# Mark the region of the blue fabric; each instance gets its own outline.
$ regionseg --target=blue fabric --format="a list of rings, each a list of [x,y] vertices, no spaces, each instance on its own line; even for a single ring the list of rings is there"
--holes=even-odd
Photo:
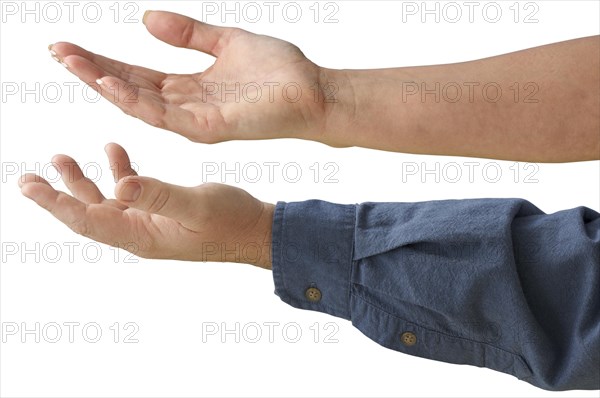
[[[276,294],[285,302],[297,308],[319,311],[349,320],[368,337],[386,347],[408,354],[446,362],[484,367],[511,374],[534,385],[549,390],[600,389],[600,214],[585,207],[546,214],[527,201],[519,199],[481,199],[411,203],[366,203],[358,205],[340,205],[316,200],[294,203],[279,202],[276,206],[273,225],[273,273]],[[310,286],[321,291],[321,299],[315,303],[304,296]],[[400,337],[405,332],[412,332],[417,338],[415,345],[404,345]]]

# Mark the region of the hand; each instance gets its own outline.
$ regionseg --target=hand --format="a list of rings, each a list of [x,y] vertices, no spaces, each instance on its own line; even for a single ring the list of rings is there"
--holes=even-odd
[[[94,183],[85,177],[76,162],[70,156],[56,155],[52,161],[73,196],[57,191],[44,179],[34,174],[25,174],[19,181],[22,193],[50,212],[77,233],[103,243],[128,250],[140,257],[199,261],[244,262],[271,269],[270,248],[272,223],[274,206],[257,200],[243,190],[226,185],[210,183],[191,188],[172,185],[150,178],[137,176],[131,167],[128,155],[123,148],[116,144],[110,144],[105,147],[116,184],[115,190],[116,200],[106,199]]]
[[[257,35],[240,29],[213,26],[171,12],[151,11],[144,16],[144,22],[149,32],[157,38],[171,45],[197,50],[217,57],[215,63],[205,71],[193,74],[168,74],[127,64],[94,54],[70,43],[61,42],[50,46],[52,55],[83,81],[98,89],[103,96],[125,112],[154,126],[176,132],[196,142],[212,143],[230,140],[260,139],[290,137],[320,140],[324,130],[328,103],[324,99],[323,70],[306,58],[297,47],[287,42],[267,36]],[[130,43],[138,48],[144,47],[141,43]]]

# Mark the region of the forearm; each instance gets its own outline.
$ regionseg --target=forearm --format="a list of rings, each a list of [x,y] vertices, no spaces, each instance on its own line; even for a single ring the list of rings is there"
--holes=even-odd
[[[332,82],[337,91],[334,103],[330,103],[323,139],[325,143],[335,146],[358,146],[392,151],[425,154],[468,156],[540,162],[558,162],[600,159],[600,40],[597,36],[544,46],[486,59],[456,64],[376,70],[324,70],[322,79]]]

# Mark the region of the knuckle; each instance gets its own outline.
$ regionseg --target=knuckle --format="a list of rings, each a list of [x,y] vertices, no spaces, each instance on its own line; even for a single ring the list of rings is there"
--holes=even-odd
[[[194,21],[190,21],[189,23],[185,25],[181,33],[181,41],[184,46],[189,47],[190,47],[193,41],[196,29],[196,24]]]
[[[170,191],[165,188],[161,187],[156,189],[147,209],[151,213],[160,213],[168,202],[170,197]]]

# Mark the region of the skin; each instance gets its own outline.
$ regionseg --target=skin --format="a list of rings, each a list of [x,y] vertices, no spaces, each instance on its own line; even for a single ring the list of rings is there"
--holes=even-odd
[[[336,70],[320,67],[305,57],[297,47],[284,41],[234,28],[212,26],[175,13],[153,11],[145,13],[144,22],[147,30],[155,37],[169,44],[199,51],[216,57],[215,63],[205,71],[189,75],[169,74],[126,64],[92,53],[73,44],[61,42],[51,46],[54,57],[84,82],[93,84],[103,96],[127,113],[155,126],[176,132],[196,142],[213,143],[231,140],[294,138],[318,141],[336,147],[359,146],[390,151],[517,160],[532,162],[564,162],[600,159],[600,35],[553,44],[490,58],[456,64],[372,70]],[[425,89],[433,89],[439,84],[437,103],[434,95],[421,95]],[[462,95],[457,102],[455,86],[461,87]],[[301,88],[301,97],[296,101],[296,87]],[[235,90],[239,95],[227,94],[222,90]],[[496,101],[497,86],[502,93]],[[416,87],[420,92],[410,94]]]
[[[63,42],[49,46],[54,58],[126,113],[153,125],[182,135],[195,142],[213,143],[231,140],[290,138],[313,140],[337,147],[360,146],[391,151],[520,160],[534,162],[561,162],[600,159],[600,36],[569,41],[481,60],[450,65],[358,71],[325,69],[308,60],[297,47],[284,41],[234,28],[215,27],[177,14],[155,11],[144,14],[144,22],[150,34],[169,44],[213,55],[217,60],[209,69],[192,75],[168,74],[116,61]],[[271,268],[271,233],[274,205],[259,201],[240,189],[220,184],[204,184],[190,189],[135,175],[124,148],[112,143],[105,148],[115,177],[115,200],[106,199],[69,156],[57,155],[52,159],[73,196],[58,191],[37,175],[27,174],[18,181],[23,193],[76,232],[95,240],[126,249],[141,257],[204,261],[233,261]],[[471,101],[468,90],[458,102],[407,93],[408,88],[444,86],[451,82],[463,87],[474,82],[481,86],[491,82],[502,88],[503,96],[497,101],[482,100],[480,89]],[[300,88],[303,95],[294,101],[295,91],[283,91],[288,82]],[[222,92],[237,86],[244,87],[239,98]],[[523,90],[516,99],[509,88],[517,81]],[[531,87],[537,88],[532,102],[523,101],[532,92]],[[131,193],[138,184],[140,189],[136,198]]]
[[[209,183],[194,187],[183,187],[165,183],[151,178],[138,176],[132,169],[128,155],[120,145],[110,143],[105,148],[116,184],[115,189],[116,199],[106,199],[95,184],[85,177],[74,159],[65,155],[54,155],[52,162],[73,196],[54,189],[47,181],[35,174],[24,174],[19,181],[22,193],[45,209],[75,232],[96,241],[124,249],[144,258],[221,262],[225,261],[247,263],[271,269],[271,229],[274,206],[257,200],[243,190],[226,185]],[[137,185],[140,190],[137,196],[133,194]]]
[[[342,146],[347,144],[391,151],[425,154],[462,156],[533,162],[567,162],[600,159],[600,45],[600,35],[543,46],[490,58],[457,64],[360,71],[338,71],[326,72],[339,87],[339,98],[355,98],[336,102],[327,123],[327,135]],[[434,91],[438,83],[438,103],[434,94],[424,94],[427,90]],[[460,87],[461,95],[457,92],[456,86]]]

